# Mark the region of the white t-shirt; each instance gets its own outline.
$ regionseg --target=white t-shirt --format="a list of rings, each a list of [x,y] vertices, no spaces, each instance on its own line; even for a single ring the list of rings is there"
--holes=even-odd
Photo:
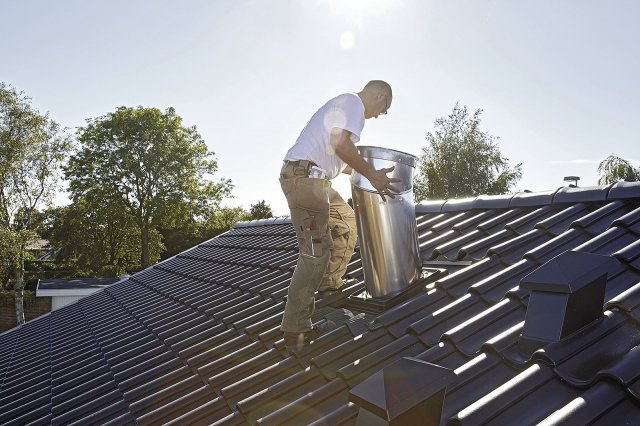
[[[294,161],[299,160],[311,160],[327,172],[327,177],[333,179],[343,171],[347,165],[335,152],[335,148],[330,143],[330,136],[332,128],[339,128],[351,132],[351,140],[354,144],[358,142],[365,122],[364,111],[364,105],[358,95],[353,93],[345,93],[330,100],[313,115],[302,131],[296,142],[289,150],[285,156],[284,160]]]

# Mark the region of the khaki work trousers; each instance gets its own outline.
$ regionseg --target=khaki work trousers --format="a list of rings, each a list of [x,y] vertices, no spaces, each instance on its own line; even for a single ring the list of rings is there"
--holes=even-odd
[[[315,308],[315,291],[339,288],[342,284],[342,277],[352,256],[357,237],[355,215],[352,209],[332,187],[329,179],[317,179],[307,177],[305,168],[286,165],[281,169],[280,182],[291,212],[291,220],[295,230],[299,247],[299,254],[296,267],[290,284],[281,329],[285,332],[306,332],[312,329],[311,317]]]

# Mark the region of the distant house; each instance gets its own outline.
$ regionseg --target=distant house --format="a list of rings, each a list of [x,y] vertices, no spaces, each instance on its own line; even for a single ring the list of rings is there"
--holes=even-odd
[[[76,279],[46,279],[38,280],[36,291],[36,297],[51,297],[51,310],[53,311],[94,293],[103,289],[120,280],[120,278],[80,278]]]
[[[49,240],[43,239],[39,239],[34,241],[26,247],[26,250],[33,255],[36,261],[44,261],[51,260],[55,254],[58,250],[50,246]]]

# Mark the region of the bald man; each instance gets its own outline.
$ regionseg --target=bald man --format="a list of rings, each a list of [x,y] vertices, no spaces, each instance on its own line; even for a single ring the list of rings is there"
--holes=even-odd
[[[392,90],[387,82],[375,80],[367,83],[360,92],[341,94],[330,100],[313,115],[302,131],[295,143],[286,153],[280,175],[280,182],[291,212],[291,220],[297,236],[299,247],[298,261],[290,284],[281,329],[287,350],[297,352],[321,334],[336,326],[327,321],[313,327],[311,319],[315,306],[315,292],[328,293],[339,291],[344,283],[342,278],[352,255],[356,241],[356,222],[353,210],[331,186],[330,180],[342,173],[350,174],[353,169],[368,179],[384,201],[386,196],[393,198],[396,191],[392,184],[400,180],[386,176],[393,168],[376,170],[361,157],[355,145],[359,141],[366,119],[386,115],[392,101]]]

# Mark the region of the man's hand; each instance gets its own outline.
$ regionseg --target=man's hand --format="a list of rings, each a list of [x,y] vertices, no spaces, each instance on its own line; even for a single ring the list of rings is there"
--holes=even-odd
[[[391,183],[400,182],[402,179],[394,178],[389,178],[386,174],[391,172],[395,169],[395,165],[394,167],[380,169],[378,170],[374,170],[370,177],[368,178],[373,187],[376,188],[383,201],[386,201],[385,196],[386,195],[394,200],[395,194],[399,194],[399,190],[394,187]]]
[[[389,178],[386,174],[393,171],[395,167],[386,168],[378,170],[375,170],[372,165],[365,161],[360,155],[357,149],[350,138],[351,133],[346,130],[338,128],[332,128],[330,144],[334,147],[336,153],[348,166],[362,175],[369,180],[373,187],[377,189],[383,201],[386,201],[385,194],[391,198],[395,198],[394,194],[398,194],[398,190],[390,184],[402,181],[397,178]]]

